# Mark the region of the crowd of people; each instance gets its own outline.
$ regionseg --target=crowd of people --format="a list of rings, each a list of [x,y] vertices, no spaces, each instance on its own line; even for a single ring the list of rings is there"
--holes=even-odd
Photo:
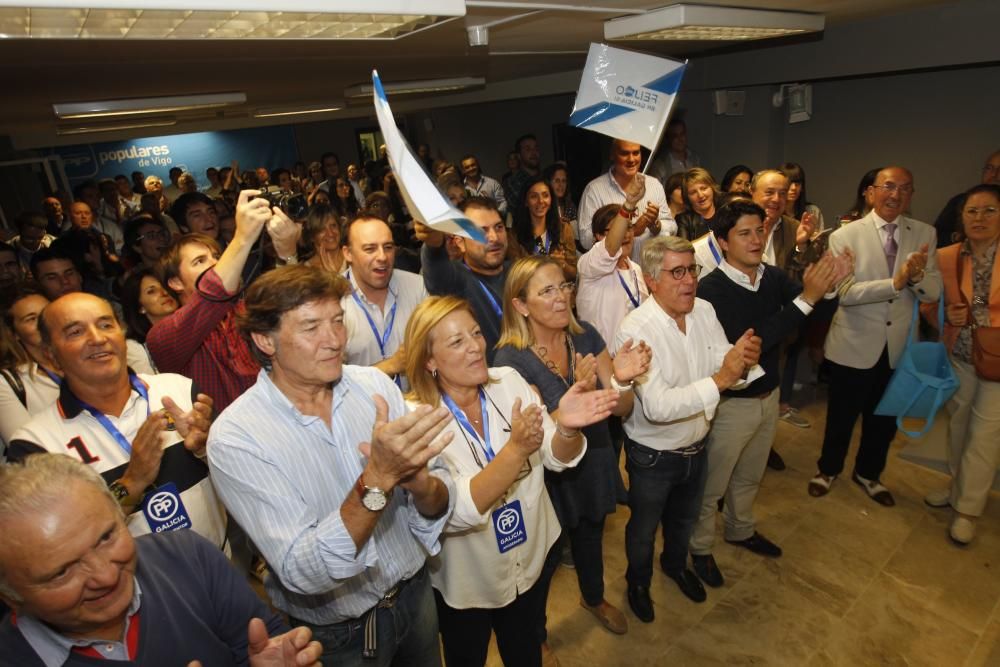
[[[1000,390],[983,359],[982,330],[1000,325],[1000,150],[988,157],[981,182],[950,201],[934,226],[909,217],[915,175],[902,166],[877,167],[864,175],[847,214],[827,216],[807,198],[805,169],[792,162],[758,170],[736,164],[718,182],[687,146],[686,126],[676,119],[646,176],[638,143],[613,141],[609,169],[586,185],[576,203],[565,162],[542,168],[537,138],[517,138],[502,177],[488,177],[472,153],[452,164],[421,145],[417,152],[439,189],[482,233],[482,240],[443,234],[409,211],[383,151],[377,161],[341,170],[338,156],[271,169],[209,168],[202,190],[193,174],[171,169],[169,186],[141,173],[77,185],[71,200],[57,193],[17,217],[17,234],[0,246],[0,430],[6,462],[0,466],[0,596],[9,609],[0,626],[0,665],[84,665],[95,657],[146,664],[484,665],[492,634],[506,665],[557,664],[547,642],[546,601],[559,563],[575,567],[582,606],[610,633],[627,634],[630,617],[606,599],[603,545],[606,517],[626,504],[627,601],[634,619],[652,623],[655,537],[662,530],[661,570],[696,604],[726,580],[713,555],[718,513],[725,541],[765,558],[781,558],[783,549],[756,529],[753,505],[767,468],[785,468],[775,443],[779,420],[799,429],[813,426],[792,404],[800,360],[829,385],[823,447],[807,493],[821,498],[843,472],[852,430],[861,419],[861,441],[850,476],[876,504],[893,506],[893,494],[881,481],[897,421],[874,413],[910,333],[912,313],[920,305],[926,333],[944,340],[962,386],[948,405],[950,486],[927,495],[927,505],[952,508],[949,537],[960,546],[972,543],[1000,457]],[[250,574],[262,579],[265,601],[247,584]]]

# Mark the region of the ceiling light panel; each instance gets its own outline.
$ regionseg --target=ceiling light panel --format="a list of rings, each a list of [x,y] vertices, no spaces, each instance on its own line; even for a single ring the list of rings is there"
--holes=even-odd
[[[183,0],[168,4],[162,1],[142,2],[140,8],[138,0],[90,0],[86,2],[92,8],[79,8],[82,3],[68,0],[0,0],[0,38],[129,39],[394,39],[406,36],[465,14],[464,0],[374,0],[332,3],[319,0],[298,0],[295,12],[275,11],[282,6],[275,0],[242,0],[239,11],[227,9],[233,5],[218,0],[199,3]],[[328,11],[333,6],[337,12]]]
[[[696,5],[677,4],[638,15],[609,20],[604,23],[605,39],[712,41],[737,41],[763,39],[823,30],[825,22],[823,15],[815,14]]]

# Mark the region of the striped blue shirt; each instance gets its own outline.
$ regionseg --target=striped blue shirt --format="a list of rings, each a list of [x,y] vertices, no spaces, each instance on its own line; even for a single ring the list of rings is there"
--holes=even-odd
[[[320,417],[303,415],[262,370],[256,384],[226,409],[211,427],[207,449],[211,476],[220,498],[266,559],[271,573],[264,585],[274,606],[294,617],[320,626],[358,617],[376,604],[394,584],[419,572],[427,557],[440,551],[439,536],[454,506],[455,487],[443,463],[433,461],[430,472],[444,481],[449,493],[449,508],[439,519],[424,518],[417,510],[410,495],[398,486],[369,539],[359,552],[339,513],[343,501],[353,489],[367,461],[358,450],[359,443],[370,441],[375,418],[374,394],[381,394],[388,403],[390,421],[407,412],[400,391],[386,375],[373,368],[344,366],[341,380],[334,386],[330,429]]]

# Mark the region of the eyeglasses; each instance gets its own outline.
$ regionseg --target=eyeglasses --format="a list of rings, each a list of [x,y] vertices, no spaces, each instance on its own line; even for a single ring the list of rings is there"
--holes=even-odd
[[[545,300],[554,299],[559,292],[565,295],[571,294],[575,289],[575,283],[568,281],[557,286],[553,285],[550,285],[537,292],[537,295]]]
[[[976,218],[980,217],[987,218],[992,218],[997,216],[1000,211],[997,207],[991,206],[985,207],[972,207],[964,209],[963,214],[970,218]]]
[[[169,231],[165,230],[158,230],[137,236],[135,241],[139,242],[146,239],[159,240],[163,240],[165,241],[170,239],[170,235]]]
[[[678,281],[683,280],[686,274],[690,273],[693,277],[697,278],[700,274],[702,267],[696,264],[693,264],[688,266],[679,266],[667,271],[674,279]]]
[[[915,192],[915,190],[913,186],[909,184],[900,186],[894,183],[888,183],[880,185],[873,185],[872,188],[880,188],[885,190],[885,192],[892,194],[898,192],[901,194],[911,194]]]

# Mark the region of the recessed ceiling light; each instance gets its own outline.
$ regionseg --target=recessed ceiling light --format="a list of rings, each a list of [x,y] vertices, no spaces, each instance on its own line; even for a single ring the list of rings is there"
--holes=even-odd
[[[343,109],[343,104],[336,105],[324,104],[325,105],[287,107],[259,109],[252,115],[257,118],[325,113],[337,111]]]
[[[237,92],[155,97],[52,104],[56,116],[61,119],[76,119],[160,113],[219,107],[246,103],[246,93]]]
[[[823,15],[817,14],[683,4],[678,4],[637,15],[608,20],[604,24],[604,38],[611,40],[653,40],[730,41],[763,39],[823,30],[825,22]]]
[[[485,77],[457,77],[448,78],[387,83],[383,83],[383,88],[387,94],[410,94],[444,92],[465,89],[485,85]],[[371,96],[373,92],[373,87],[371,83],[364,83],[351,86],[345,89],[344,94],[346,98],[359,98]]]
[[[159,118],[159,119],[144,121],[100,124],[100,123],[82,126],[57,127],[56,134],[60,136],[84,134],[146,128],[172,126],[177,122],[176,118],[169,117]]]
[[[293,12],[287,11],[289,3],[276,0],[242,0],[238,3],[222,0],[0,0],[0,38],[125,39],[397,39],[464,15],[465,5],[463,0],[327,0],[296,0]]]

